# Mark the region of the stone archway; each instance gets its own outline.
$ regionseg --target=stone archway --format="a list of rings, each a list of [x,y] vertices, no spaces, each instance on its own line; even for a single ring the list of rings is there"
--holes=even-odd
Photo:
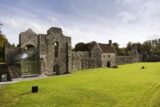
[[[55,64],[53,68],[53,72],[57,75],[61,74],[60,73],[60,68],[58,64]]]
[[[107,67],[111,67],[111,62],[109,60],[107,63]]]

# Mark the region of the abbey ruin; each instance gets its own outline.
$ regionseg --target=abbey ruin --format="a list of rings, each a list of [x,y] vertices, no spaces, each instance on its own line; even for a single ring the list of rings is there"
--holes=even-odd
[[[17,75],[21,75],[18,77],[23,77],[23,76],[31,74],[36,74],[53,75],[66,74],[75,71],[85,69],[95,68],[102,67],[112,67],[121,64],[137,62],[141,61],[141,59],[135,49],[132,50],[132,54],[129,56],[118,56],[114,47],[112,44],[112,40],[109,40],[108,45],[107,43],[103,43],[91,42],[85,44],[86,49],[88,50],[80,50],[76,51],[72,49],[71,42],[71,37],[70,37],[63,35],[62,28],[53,27],[48,30],[46,34],[37,34],[30,29],[24,32],[21,32],[19,36],[19,47],[15,48],[12,48],[6,44],[6,48],[5,52],[6,56],[6,63],[9,67],[12,73],[13,72],[17,72],[16,74]],[[17,63],[15,65],[15,62],[19,62]],[[19,73],[17,71],[18,71],[19,68]]]

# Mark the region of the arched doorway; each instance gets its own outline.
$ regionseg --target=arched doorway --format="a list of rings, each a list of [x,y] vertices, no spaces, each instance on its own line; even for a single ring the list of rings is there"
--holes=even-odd
[[[58,64],[55,64],[53,68],[53,72],[57,75],[61,74],[60,73],[60,68]]]
[[[109,60],[107,63],[107,67],[111,67],[111,62]]]

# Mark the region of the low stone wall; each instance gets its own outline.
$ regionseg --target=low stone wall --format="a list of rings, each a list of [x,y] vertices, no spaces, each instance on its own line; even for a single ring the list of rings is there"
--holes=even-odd
[[[20,63],[10,66],[8,66],[8,70],[10,74],[11,78],[17,78],[21,77],[21,67]]]
[[[142,60],[142,56],[141,55],[137,55],[135,56],[117,56],[116,59],[116,63],[117,65],[126,64],[132,63],[141,62]]]
[[[5,64],[0,64],[0,75],[9,73],[8,68],[9,67]]]
[[[11,78],[18,78],[22,75],[21,74],[20,64],[16,64],[11,66],[9,66],[6,64],[0,64],[0,76],[3,74],[9,74]]]

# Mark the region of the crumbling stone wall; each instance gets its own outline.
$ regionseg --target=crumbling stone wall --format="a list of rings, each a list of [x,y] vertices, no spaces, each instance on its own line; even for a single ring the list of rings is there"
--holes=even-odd
[[[68,73],[71,72],[72,62],[71,45],[71,38],[63,35],[62,30],[61,28],[51,27],[47,32],[47,34],[40,34],[38,35],[30,29],[27,30],[27,31],[20,33],[19,39],[21,48],[25,48],[28,46],[33,46],[37,51],[38,49],[39,55],[39,63],[40,69],[39,69],[41,74],[51,75]],[[55,43],[58,45],[57,50],[55,50]],[[57,51],[57,57],[55,57],[55,51]],[[54,67],[56,64],[56,69],[54,69]]]
[[[19,57],[18,54],[21,53],[21,49],[18,47],[15,48],[11,47],[9,43],[7,42],[6,41],[5,48],[5,63],[8,65],[13,65],[17,63],[17,58]]]
[[[45,60],[46,74],[49,75],[53,75],[58,72],[58,74],[63,74],[71,72],[71,68],[72,64],[71,64],[72,59],[71,50],[71,38],[69,37],[64,36],[62,33],[62,29],[60,28],[52,27],[54,28],[50,28],[47,32],[46,41],[47,42],[46,49],[46,56],[45,54],[46,58]],[[55,45],[58,45],[58,50],[55,49]],[[57,71],[54,70],[54,66],[57,66]],[[57,56],[56,58],[55,53],[56,55],[55,51],[58,51]]]
[[[40,62],[40,73],[43,74],[45,73],[45,59],[46,55],[45,57],[46,53],[46,44],[47,46],[46,41],[46,35],[44,34],[39,34],[38,37],[38,45],[39,55],[40,59],[39,57],[40,61],[39,64]]]
[[[93,68],[93,67],[95,64],[94,65],[95,59],[92,59],[90,55],[90,52],[88,51],[72,51],[72,71],[75,71],[85,69]]]
[[[20,33],[19,38],[19,43],[21,47],[21,48],[25,48],[27,45],[31,45],[35,47],[33,48],[37,48],[38,46],[38,35],[30,29],[26,30],[28,31],[22,32]]]
[[[94,44],[91,43],[92,47],[87,51],[72,51],[71,48],[71,38],[64,35],[61,28],[53,27],[47,31],[47,34],[37,34],[30,29],[24,32],[20,33],[19,38],[19,40],[20,48],[12,48],[8,45],[9,46],[5,49],[6,61],[7,64],[11,64],[14,62],[16,62],[14,58],[17,54],[21,54],[23,49],[27,49],[29,51],[30,46],[39,52],[35,51],[38,56],[38,63],[37,63],[39,67],[40,74],[53,75],[69,73],[69,72],[74,71],[85,69],[101,67],[106,67],[109,61],[111,67],[112,66],[121,64],[123,64],[137,62],[142,61],[142,56],[138,55],[136,49],[132,49],[132,54],[129,56],[116,56],[116,52],[113,49],[111,41],[110,40],[109,45],[105,44],[102,44],[94,42]]]

